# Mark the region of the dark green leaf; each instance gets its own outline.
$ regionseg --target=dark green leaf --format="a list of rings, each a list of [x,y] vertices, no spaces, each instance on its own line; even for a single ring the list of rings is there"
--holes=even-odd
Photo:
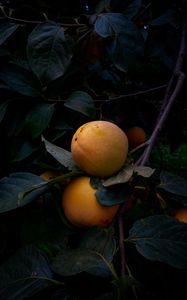
[[[80,249],[70,249],[65,251],[59,255],[57,256],[52,265],[52,269],[58,274],[62,276],[69,276],[77,274],[83,272],[87,272],[96,275],[96,276],[107,277],[111,275],[110,271],[108,268],[101,255],[93,251],[86,249],[82,249],[78,248]]]
[[[83,272],[87,272],[97,276],[106,277],[111,276],[110,262],[112,261],[115,250],[115,242],[112,230],[107,231],[102,229],[92,228],[87,232],[80,243],[79,247],[75,249],[67,249],[59,254],[54,260],[52,264],[53,270],[57,273],[64,276],[68,276]]]
[[[35,247],[33,246],[26,246],[20,250],[7,260],[8,261],[1,265],[0,270],[1,277],[0,284],[0,300],[21,300],[34,295],[48,286],[51,278],[52,278],[52,274],[48,264],[48,261],[44,254]]]
[[[6,112],[8,106],[9,100],[5,101],[0,104],[0,123],[2,121]]]
[[[43,142],[44,140],[45,147],[48,153],[49,153],[61,164],[66,167],[70,170],[72,171],[76,171],[79,170],[77,166],[75,164],[73,160],[71,152],[64,149],[49,142],[45,139],[42,137]]]
[[[36,26],[29,36],[27,50],[28,58],[31,68],[36,75],[42,82],[47,83],[56,79],[64,74],[68,67],[70,63],[72,56],[72,52],[71,41],[65,36],[63,28],[55,22],[46,22]]]
[[[0,213],[12,210],[25,205],[33,201],[47,189],[46,182],[45,182],[38,176],[34,174],[30,173],[23,172],[19,172],[17,173],[13,173],[8,176],[10,177],[3,177],[0,181]],[[30,193],[23,198],[25,199],[20,199],[20,195],[30,189],[35,187],[39,187],[35,190],[34,190]]]
[[[35,151],[39,148],[35,146],[29,141],[24,140],[26,139],[21,138],[17,138],[12,140],[10,153],[12,160],[12,161],[17,162],[21,161],[29,156]],[[17,141],[16,142],[16,143],[13,142]]]
[[[173,23],[175,21],[176,17],[175,11],[171,9],[168,9],[164,14],[160,16],[155,19],[154,19],[150,22],[149,23],[150,25],[155,26],[159,26],[164,25],[169,23]]]
[[[26,70],[26,69],[14,64],[10,64],[8,65],[0,68],[0,79],[7,84],[8,87],[13,90],[21,94],[32,97],[41,96],[41,87],[35,77],[30,71]]]
[[[124,295],[127,291],[130,288],[135,287],[139,287],[140,285],[140,283],[134,278],[127,275],[123,276],[125,277],[120,277],[112,281],[115,286],[116,286],[120,294],[120,295]]]
[[[130,231],[128,241],[135,243],[138,252],[146,258],[154,261],[158,261],[166,263],[174,267],[179,268],[187,268],[187,224],[178,221],[171,217],[162,215],[155,215],[136,221]]]
[[[126,9],[124,13],[125,13],[125,16],[127,16],[132,19],[139,11],[141,7],[142,3],[142,0],[131,0],[130,3]]]
[[[96,192],[96,197],[98,201],[101,205],[108,206],[109,206],[127,202],[129,191],[129,186],[125,184],[116,184],[112,186],[103,187],[105,186],[100,187]]]
[[[122,32],[118,33],[110,44],[108,44],[106,48],[108,55],[117,68],[122,71],[127,71],[131,66],[135,65],[138,60],[143,56],[144,50],[144,41],[143,37],[141,33],[132,22],[129,21],[129,23]]]
[[[162,171],[160,174],[160,178],[161,182],[159,186],[158,187],[165,190],[166,191],[180,196],[187,197],[187,181],[186,179],[171,173],[166,171]]]
[[[101,36],[105,38],[108,37],[114,36],[119,33],[124,31],[124,29],[128,26],[130,22],[128,18],[123,14],[119,13],[103,13],[98,16],[95,23],[95,31]]]
[[[103,181],[103,186],[109,186],[117,184],[124,183],[129,181],[133,175],[135,173],[140,176],[145,177],[149,177],[153,174],[155,170],[149,167],[143,166],[127,165],[129,166],[126,166],[115,175]]]
[[[116,249],[116,243],[114,239],[114,233],[113,228],[108,228],[107,230],[100,228],[90,228],[83,236],[81,240],[80,239],[79,247],[85,249],[85,248],[99,253],[109,261],[112,261],[112,259]]]
[[[81,91],[75,91],[69,96],[64,105],[69,108],[79,112],[91,118],[93,118],[96,114],[96,110],[93,99],[91,97],[88,93]]]
[[[54,112],[54,105],[52,104],[45,103],[41,103],[36,105],[35,104],[32,109],[27,115],[25,119],[24,127],[24,131],[33,139],[34,139],[40,136],[43,131],[47,128],[50,122]]]
[[[0,45],[4,43],[16,30],[20,25],[19,24],[9,23],[11,22],[7,22],[0,25]]]

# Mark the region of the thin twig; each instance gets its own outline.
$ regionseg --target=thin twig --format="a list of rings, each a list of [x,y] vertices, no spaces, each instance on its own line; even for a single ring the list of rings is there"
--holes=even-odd
[[[7,16],[2,16],[4,17],[0,17],[0,20],[8,20],[22,23],[31,24],[41,24],[45,22],[46,22],[46,20],[42,21],[38,20],[31,20],[21,19],[13,17]],[[85,24],[79,23],[59,23],[58,21],[58,25],[59,24],[63,27],[80,27],[85,26]]]
[[[143,165],[148,164],[150,156],[155,144],[159,134],[161,131],[163,127],[167,117],[175,101],[178,97],[181,91],[183,86],[186,79],[186,74],[182,71],[183,67],[183,59],[186,52],[187,44],[187,23],[186,16],[184,16],[183,28],[182,33],[180,47],[179,52],[174,71],[167,88],[165,94],[157,121],[155,127],[149,140],[149,142],[141,157],[140,157],[136,163],[136,165]]]
[[[181,42],[178,57],[176,63],[175,69],[167,87],[158,118],[154,129],[150,138],[142,155],[136,163],[136,165],[146,165],[148,162],[152,151],[157,139],[158,135],[163,127],[165,121],[170,111],[172,106],[177,98],[180,94],[183,87],[186,79],[186,75],[183,71],[183,58],[186,52],[187,44],[187,25],[186,10],[185,13],[183,23],[183,29],[181,38]],[[125,211],[125,205],[123,205],[119,216],[119,243],[121,259],[121,276],[124,276],[125,272],[125,258],[124,235],[124,226],[123,215]]]

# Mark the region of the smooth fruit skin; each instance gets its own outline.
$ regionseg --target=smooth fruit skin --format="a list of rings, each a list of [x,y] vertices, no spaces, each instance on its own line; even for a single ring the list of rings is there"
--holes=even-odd
[[[126,135],[123,130],[113,123],[112,122],[99,120],[100,121],[93,121],[86,123],[77,129],[77,130],[73,136],[71,143],[71,150],[73,158],[76,164],[84,171],[88,174],[94,176],[102,178],[108,177],[119,171],[124,164],[125,163],[128,151],[128,140]]]
[[[184,207],[177,209],[174,214],[174,217],[178,220],[182,222],[187,223],[187,207]]]
[[[70,223],[78,227],[91,227],[96,226],[105,228],[109,226],[112,221],[118,210],[119,206],[118,204],[111,206],[104,206],[100,205],[95,196],[96,189],[93,188],[90,183],[90,177],[86,176],[81,176],[72,180],[66,187],[63,193],[62,200],[62,206],[66,217]]]
[[[133,149],[134,148],[142,144],[146,141],[146,134],[143,128],[137,126],[133,126],[135,127],[132,127],[126,130],[126,134],[128,139],[129,144],[129,148]]]

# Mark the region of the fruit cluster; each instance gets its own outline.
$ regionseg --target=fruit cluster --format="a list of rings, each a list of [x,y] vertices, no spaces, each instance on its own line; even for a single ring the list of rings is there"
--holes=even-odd
[[[85,176],[80,176],[70,181],[65,187],[62,198],[62,206],[66,219],[72,224],[79,227],[89,227],[93,226],[108,227],[114,218],[119,208],[119,203],[112,206],[104,206],[99,203],[96,198],[96,188],[92,187],[90,180],[91,175],[102,179],[113,175],[119,171],[124,165],[127,158],[129,147],[132,148],[137,146],[145,141],[145,132],[140,127],[135,127],[125,132],[118,126],[112,122],[101,120],[97,120],[86,123],[79,127],[72,137],[71,146],[71,151],[74,162],[79,168],[85,172]]]

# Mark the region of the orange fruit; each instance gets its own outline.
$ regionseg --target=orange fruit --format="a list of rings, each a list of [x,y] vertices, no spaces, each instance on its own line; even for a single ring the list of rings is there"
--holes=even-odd
[[[91,186],[90,181],[90,177],[86,176],[81,176],[74,179],[68,184],[64,190],[62,197],[62,205],[64,213],[68,221],[72,224],[78,227],[91,227],[95,226],[102,227],[108,227],[112,221],[118,210],[119,204],[111,206],[104,206],[100,204],[97,200],[95,195],[96,189]]]
[[[113,123],[108,121],[97,120],[99,121],[93,121],[86,123],[79,127],[75,133],[72,138],[71,144],[71,148],[72,156],[76,164],[84,171],[90,175],[103,178],[110,176],[117,172],[125,163],[128,151],[128,140],[126,135],[123,130]]]
[[[180,221],[183,222],[187,223],[187,207],[181,207],[183,208],[178,208],[174,213],[174,218],[175,218]]]
[[[133,126],[135,127],[132,127],[126,130],[126,134],[128,139],[129,145],[130,148],[132,149],[142,144],[146,141],[146,134],[143,128],[137,126]]]

